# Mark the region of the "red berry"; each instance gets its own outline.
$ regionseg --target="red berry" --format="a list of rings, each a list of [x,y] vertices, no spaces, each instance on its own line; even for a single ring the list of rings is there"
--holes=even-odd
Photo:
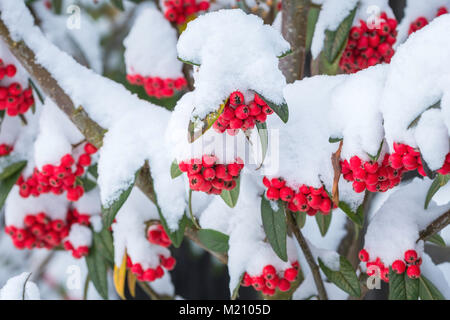
[[[278,283],[278,287],[280,291],[285,292],[289,290],[291,286],[289,281],[285,279],[280,279]]]
[[[409,250],[405,252],[404,257],[405,261],[407,261],[409,263],[414,263],[417,259],[418,256],[416,251],[414,250]]]
[[[90,166],[91,162],[91,158],[90,155],[85,153],[85,154],[80,155],[79,159],[78,160],[78,164],[84,167]]]
[[[298,272],[298,270],[294,268],[289,268],[285,270],[284,274],[284,278],[289,281],[292,282],[296,279]]]
[[[282,201],[290,202],[294,196],[294,193],[292,189],[288,187],[284,187],[279,190],[279,195]]]
[[[408,277],[412,279],[416,279],[420,277],[421,272],[419,267],[416,265],[409,265],[406,272]]]
[[[205,180],[210,181],[212,181],[215,177],[215,170],[212,168],[205,168],[202,174]]]
[[[239,175],[241,168],[241,166],[237,163],[232,163],[227,165],[227,170],[230,175],[234,177],[237,177]]]
[[[275,277],[276,273],[276,269],[271,265],[268,265],[263,268],[263,277],[267,280],[273,279]]]
[[[279,191],[278,189],[272,187],[267,190],[266,195],[269,200],[278,200],[280,196]]]
[[[84,147],[85,152],[90,155],[95,153],[97,152],[97,148],[92,144],[90,143],[86,143],[86,145]]]
[[[392,263],[392,268],[397,274],[401,274],[405,271],[406,267],[405,263],[401,260],[397,260]]]
[[[369,256],[368,252],[364,249],[363,249],[359,252],[358,256],[360,260],[360,261],[365,262],[369,261]]]
[[[248,107],[246,105],[242,104],[236,108],[235,113],[236,118],[243,120],[247,118],[248,118],[250,111]]]
[[[244,98],[243,94],[239,91],[234,91],[234,92],[230,94],[229,101],[231,105],[236,107],[244,103]]]

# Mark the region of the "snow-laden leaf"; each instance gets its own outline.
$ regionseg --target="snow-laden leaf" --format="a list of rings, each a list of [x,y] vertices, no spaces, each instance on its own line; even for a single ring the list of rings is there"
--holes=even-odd
[[[82,177],[84,178],[77,178],[77,182],[78,181],[80,185],[82,185],[85,192],[88,192],[94,189],[97,185],[98,184],[94,181],[86,177]]]
[[[108,292],[107,269],[107,264],[104,258],[104,256],[97,244],[94,236],[94,242],[89,251],[89,254],[85,258],[89,276],[97,291],[103,299],[108,299]]]
[[[416,127],[420,120],[423,113],[429,110],[434,109],[440,109],[441,107],[441,102],[439,99],[439,101],[429,107],[420,114],[408,125],[407,129],[410,129]]]
[[[108,207],[104,207],[102,204],[102,218],[104,226],[107,227],[111,226],[114,220],[116,215],[129,196],[134,186],[134,184],[139,173],[139,169],[135,175],[133,182],[129,185],[129,187],[122,192],[117,199],[114,200],[112,204]]]
[[[436,178],[435,178],[428,191],[426,197],[424,207],[426,209],[428,208],[429,204],[433,197],[440,188],[447,184],[450,179],[450,175],[444,175],[438,174]]]
[[[25,167],[26,163],[26,162],[20,167],[16,168],[17,170],[13,173],[11,173],[8,177],[3,179],[4,180],[0,180],[0,209],[2,208],[7,197],[9,193],[13,187],[20,176],[23,168]]]
[[[200,137],[208,130],[209,130],[222,113],[228,100],[228,99],[222,104],[221,104],[218,110],[213,112],[209,113],[205,118],[201,119],[195,116],[193,120],[190,120],[188,127],[188,139],[191,144],[193,142]]]
[[[127,267],[127,254],[125,249],[125,252],[123,256],[121,264],[119,267],[115,265],[114,264],[114,269],[113,280],[116,291],[120,297],[124,300],[126,299],[125,296],[125,283],[127,270],[126,265]]]
[[[256,92],[260,98],[264,100],[264,101],[279,117],[284,123],[287,123],[289,118],[289,111],[288,106],[286,102],[280,103],[282,104],[277,104],[271,101],[260,94],[261,93]]]
[[[88,173],[90,173],[93,177],[97,179],[98,177],[98,164],[96,163],[92,165],[87,169]]]
[[[111,232],[106,228],[104,228],[99,232],[94,232],[93,235],[93,240],[95,245],[97,249],[100,253],[111,265],[111,267],[114,263],[114,253],[113,240]]]
[[[231,300],[235,300],[237,299],[239,295],[239,291],[244,275],[245,274],[242,274],[239,279],[239,281],[237,285],[234,289],[231,297]]]
[[[183,58],[177,57],[178,60],[186,64],[187,64],[195,66],[200,66],[200,64],[185,60],[181,59]]]
[[[51,4],[51,8],[52,8],[54,13],[59,14],[61,14],[62,8],[62,1],[64,0],[52,0]]]
[[[220,195],[221,197],[224,201],[229,207],[234,208],[237,203],[239,195],[240,189],[240,178],[238,178],[234,181],[236,181],[236,187],[231,190],[222,190],[221,194]]]
[[[259,123],[259,121],[256,125],[261,142],[261,155],[262,155],[260,167],[263,164],[267,153],[268,145],[268,136],[267,125],[264,121],[264,123]]]
[[[5,168],[0,174],[0,180],[3,180],[9,177],[18,172],[20,172],[23,170],[27,163],[27,161],[23,160],[25,161],[20,161],[13,163]]]
[[[180,170],[178,164],[176,160],[174,160],[171,165],[170,172],[172,180],[173,179],[177,178],[178,176],[182,175],[183,172]]]
[[[358,207],[356,212],[353,212],[348,204],[342,201],[340,201],[338,207],[346,214],[349,219],[359,226],[362,227],[364,222],[364,212],[362,204]]]
[[[438,234],[435,234],[431,236],[425,239],[425,240],[435,244],[442,247],[446,247],[446,244],[443,238]]]
[[[216,252],[220,253],[224,253],[228,252],[229,246],[228,242],[229,240],[229,236],[218,231],[211,229],[199,229],[198,234],[199,240],[209,249]]]
[[[278,207],[276,211],[272,208],[271,202],[264,197],[266,196],[261,196],[261,214],[263,226],[268,240],[271,246],[274,251],[283,261],[287,261],[287,246],[286,248],[287,228],[283,204],[280,200],[277,204]]]
[[[172,245],[176,248],[178,248],[181,244],[184,237],[184,232],[189,220],[185,214],[181,219],[180,218],[178,229],[175,231],[171,231],[168,226],[165,217],[163,216],[159,207],[156,208],[158,208],[158,212],[160,219],[160,221],[164,229],[172,242]]]
[[[336,143],[341,141],[343,140],[342,136],[341,138],[333,137],[329,137],[329,142],[332,143]]]
[[[411,279],[407,276],[405,272],[401,274],[398,274],[390,268],[389,277],[389,300],[417,300],[419,295],[419,279]]]
[[[356,12],[357,8],[355,7],[345,19],[341,23],[335,31],[326,30],[326,36],[324,44],[324,53],[327,60],[331,65],[338,60],[347,42],[350,29],[351,29]]]
[[[296,219],[297,226],[301,229],[303,228],[306,222],[306,212],[299,212],[295,215]]]
[[[360,283],[356,274],[356,273],[351,264],[344,256],[340,256],[340,263],[339,270],[335,271],[327,267],[320,258],[318,259],[319,265],[321,269],[330,281],[353,297],[360,297],[361,294]]]
[[[330,211],[330,213],[326,215],[321,213],[322,212],[318,212],[315,216],[317,224],[319,228],[320,232],[322,236],[325,236],[329,228],[331,221],[332,217],[332,213]]]
[[[367,154],[371,160],[375,162],[378,161],[379,158],[382,150],[383,145],[383,141],[381,141],[379,148],[376,155]]]
[[[419,280],[419,296],[421,300],[445,300],[445,298],[439,290],[434,286],[432,282],[422,275],[421,276],[418,280]]]
[[[310,7],[308,14],[307,26],[306,45],[306,51],[310,50],[314,33],[316,24],[319,17],[320,12],[321,8],[319,5],[316,5],[312,3],[311,2]]]

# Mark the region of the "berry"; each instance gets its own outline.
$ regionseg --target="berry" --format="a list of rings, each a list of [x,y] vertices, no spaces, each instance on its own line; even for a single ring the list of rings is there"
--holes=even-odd
[[[268,265],[263,268],[263,275],[266,280],[270,280],[274,278],[276,274],[276,270],[272,265]]]
[[[284,274],[284,278],[289,281],[292,282],[296,279],[298,272],[298,270],[294,268],[289,268],[285,270]]]
[[[360,260],[360,261],[365,262],[369,261],[369,256],[368,252],[364,249],[363,249],[359,252],[358,256]]]
[[[405,271],[406,267],[406,264],[401,260],[397,260],[392,263],[392,268],[397,274],[401,274]]]
[[[420,268],[416,265],[409,265],[406,271],[408,277],[412,279],[416,279],[420,277],[421,273]]]
[[[289,290],[291,286],[288,280],[284,279],[280,279],[278,283],[278,287],[280,291],[284,292],[289,291]]]
[[[405,261],[408,263],[414,263],[417,259],[417,252],[414,250],[409,250],[405,252],[404,257]]]
[[[280,196],[279,190],[273,187],[272,187],[267,190],[266,195],[269,200],[278,200]]]

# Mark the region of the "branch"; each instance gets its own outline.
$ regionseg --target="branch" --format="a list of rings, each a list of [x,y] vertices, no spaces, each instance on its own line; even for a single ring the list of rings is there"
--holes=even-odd
[[[288,83],[290,83],[303,78],[306,56],[307,25],[308,15],[310,4],[310,0],[283,0],[282,17],[282,36],[290,43],[292,54],[280,59],[280,67]]]
[[[8,46],[11,52],[39,85],[44,93],[64,112],[80,131],[88,141],[98,148],[102,146],[104,134],[107,131],[90,118],[86,111],[81,106],[76,109],[72,100],[60,86],[54,77],[43,66],[39,65],[36,61],[34,52],[22,41],[18,42],[13,41],[7,28],[3,21],[0,18],[0,37]],[[147,162],[140,171],[135,183],[141,190],[152,202],[156,204],[156,199],[149,167]],[[212,251],[201,245],[195,230],[191,230],[187,226],[185,235],[204,249],[212,254],[225,264],[227,263],[227,256]]]
[[[304,254],[308,264],[310,268],[317,288],[318,294],[320,300],[328,300],[327,292],[326,291],[321,277],[319,268],[315,261],[311,251],[306,240],[302,234],[300,230],[296,224],[292,215],[292,213],[287,210],[286,213],[287,221],[288,225],[295,236]]]
[[[440,231],[448,225],[450,224],[450,210],[449,210],[436,219],[427,226],[424,230],[420,231],[419,236],[419,237],[416,242],[420,241],[421,240],[425,240],[429,237]]]

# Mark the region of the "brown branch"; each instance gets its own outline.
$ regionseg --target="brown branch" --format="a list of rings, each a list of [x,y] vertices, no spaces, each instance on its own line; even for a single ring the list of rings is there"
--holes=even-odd
[[[338,186],[341,173],[340,157],[343,145],[343,140],[341,140],[339,144],[339,146],[336,152],[332,154],[331,160],[334,171],[334,176],[332,190],[332,200],[334,205],[337,206],[339,205],[339,190]]]
[[[89,142],[93,144],[98,148],[102,147],[104,133],[107,132],[103,128],[90,118],[86,111],[81,106],[76,109],[72,100],[59,85],[56,79],[42,66],[36,62],[35,55],[33,51],[22,41],[18,42],[13,41],[7,28],[3,21],[0,18],[0,38],[4,40],[12,53],[39,85],[44,93],[64,112],[80,131]],[[156,197],[153,186],[149,165],[146,163],[140,171],[135,184],[150,200],[156,204]],[[218,258],[221,262],[227,263],[227,256],[219,254],[208,249],[202,245],[198,239],[196,231],[186,228],[185,235],[191,240]]]
[[[427,226],[424,230],[420,231],[418,240],[416,241],[424,240],[440,231],[448,225],[450,224],[450,210],[449,210],[436,219]]]
[[[279,65],[288,83],[290,83],[303,78],[305,65],[306,55],[307,25],[308,15],[310,4],[310,0],[283,0],[282,7],[282,35],[289,43],[291,47],[292,53],[281,59]]]
[[[319,268],[315,261],[311,251],[306,240],[295,222],[291,212],[286,211],[287,223],[292,232],[295,236],[304,254],[308,264],[311,270],[318,293],[319,299],[322,300],[328,300],[327,292],[326,292],[323,281],[321,277]]]

